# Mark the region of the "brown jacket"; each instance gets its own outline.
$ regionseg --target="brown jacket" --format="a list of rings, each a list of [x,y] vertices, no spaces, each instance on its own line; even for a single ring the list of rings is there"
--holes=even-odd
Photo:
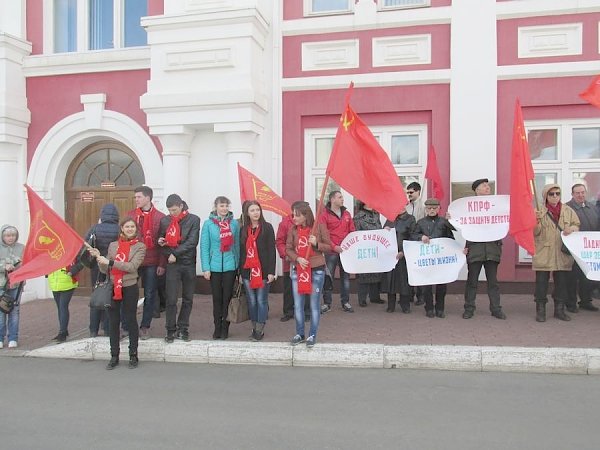
[[[114,263],[113,267],[126,272],[123,276],[123,287],[131,286],[137,284],[138,278],[138,269],[144,260],[146,252],[146,246],[141,242],[134,244],[131,248],[129,258],[127,262],[114,261],[117,252],[118,246],[118,242],[116,241],[109,244],[107,258],[115,262]],[[106,273],[108,266],[105,264],[99,264],[99,269],[102,273]]]
[[[311,252],[311,256],[309,259],[310,266],[312,269],[326,265],[325,262],[324,252],[330,252],[332,247],[328,231],[325,225],[320,223],[317,227],[316,231],[317,245],[317,249],[313,248]],[[289,231],[286,242],[286,253],[289,259],[293,262],[297,261],[298,256],[296,252],[296,248],[298,241],[298,237],[296,229],[296,226],[292,226]]]
[[[542,206],[539,212],[541,217],[538,221],[534,230],[535,252],[533,259],[533,270],[538,271],[571,271],[574,262],[573,257],[561,251],[562,244],[561,233],[550,216],[546,207]],[[573,209],[566,204],[562,204],[558,223],[562,229],[576,227],[578,232],[580,224],[579,218]],[[549,189],[560,188],[558,184],[545,185],[542,196],[544,206]]]

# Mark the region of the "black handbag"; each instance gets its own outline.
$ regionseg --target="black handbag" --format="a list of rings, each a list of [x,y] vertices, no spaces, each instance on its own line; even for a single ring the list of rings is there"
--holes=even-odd
[[[104,281],[97,281],[93,288],[90,298],[89,306],[93,309],[103,310],[112,307],[114,302],[113,297],[113,289],[114,287],[113,282],[110,276],[110,269]]]
[[[14,298],[6,293],[9,282],[7,282],[0,297],[0,311],[6,314],[10,314],[14,308],[20,296],[23,283],[20,283],[17,290],[15,298]]]
[[[561,234],[563,231],[563,230],[558,223],[551,214],[550,212],[547,213],[555,225],[558,229]],[[560,249],[562,253],[571,256],[571,253],[567,247],[563,242]]]

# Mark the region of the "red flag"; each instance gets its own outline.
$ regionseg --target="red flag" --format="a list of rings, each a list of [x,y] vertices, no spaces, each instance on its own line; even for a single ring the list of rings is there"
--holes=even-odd
[[[533,255],[535,250],[533,231],[537,221],[532,204],[534,175],[526,137],[520,102],[516,99],[513,134],[511,164],[510,203],[510,219],[509,232],[513,237],[516,243]]]
[[[74,260],[83,244],[83,239],[26,184],[30,213],[30,225],[29,236],[24,251],[22,265],[9,275],[10,283],[14,284],[24,280],[48,274],[71,264]]]
[[[388,220],[394,220],[400,212],[404,210],[408,201],[402,185],[388,156],[368,128],[350,106],[348,93],[346,101],[345,109],[341,117],[326,173],[342,187],[358,199],[384,215]],[[353,90],[351,84],[349,93]]]
[[[270,187],[253,174],[244,168],[238,162],[238,172],[241,203],[247,200],[254,200],[258,201],[263,209],[271,211],[283,217],[286,217],[291,214],[291,207],[289,203],[272,191]]]
[[[586,90],[579,94],[580,97],[596,107],[600,108],[600,76],[597,76]]]
[[[427,165],[425,173],[425,178],[431,181],[432,185],[432,196],[436,198],[441,201],[444,197],[444,193],[443,184],[440,174],[437,162],[436,154],[433,145],[431,145],[428,150],[428,154]]]

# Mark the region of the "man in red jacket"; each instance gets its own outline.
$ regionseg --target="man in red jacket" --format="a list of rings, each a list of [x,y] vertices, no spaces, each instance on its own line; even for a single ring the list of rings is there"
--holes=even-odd
[[[354,223],[350,214],[344,206],[344,199],[341,191],[332,191],[329,195],[329,200],[324,211],[319,218],[320,222],[326,225],[329,232],[332,246],[332,252],[325,254],[325,257],[328,270],[333,279],[336,269],[339,265],[340,275],[340,288],[342,309],[346,312],[354,312],[349,300],[350,283],[349,274],[345,272],[340,260],[340,253],[343,251],[340,245],[344,238],[351,232],[355,231]],[[331,289],[323,289],[323,295],[324,303],[321,309],[322,314],[330,311],[332,303],[332,286]]]
[[[166,215],[156,209],[152,203],[153,191],[149,186],[138,186],[134,191],[136,209],[129,211],[127,215],[135,220],[138,226],[138,237],[146,246],[146,252],[144,260],[138,271],[144,290],[144,304],[142,318],[140,328],[140,338],[145,341],[150,337],[149,330],[155,309],[155,303],[157,299],[157,291],[158,277],[165,273],[165,269],[166,261],[162,258],[158,243],[160,220]]]

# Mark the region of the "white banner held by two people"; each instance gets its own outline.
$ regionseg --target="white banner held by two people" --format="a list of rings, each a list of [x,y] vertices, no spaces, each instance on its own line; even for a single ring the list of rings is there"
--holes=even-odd
[[[389,230],[382,229],[378,230],[370,230],[350,232],[341,243],[342,252],[339,257],[346,273],[379,273],[388,272],[394,269],[397,261],[396,256],[398,252],[396,234],[394,230]]]
[[[411,286],[417,286],[441,284],[449,283],[455,281],[458,277],[460,272],[466,261],[466,257],[463,252],[463,246],[458,242],[449,238],[436,238],[425,244],[420,241],[403,241],[404,257],[405,255],[408,272],[408,281]]]
[[[509,229],[510,207],[510,196],[506,195],[490,195],[488,196],[474,196],[464,197],[456,200],[451,203],[448,208],[448,212],[451,217],[450,221],[453,226],[461,231],[462,236],[467,240],[473,242],[488,242],[503,239],[507,234]]]
[[[561,233],[562,240],[587,278],[594,281],[600,281],[600,232],[585,231],[587,232],[574,232],[566,236]]]

